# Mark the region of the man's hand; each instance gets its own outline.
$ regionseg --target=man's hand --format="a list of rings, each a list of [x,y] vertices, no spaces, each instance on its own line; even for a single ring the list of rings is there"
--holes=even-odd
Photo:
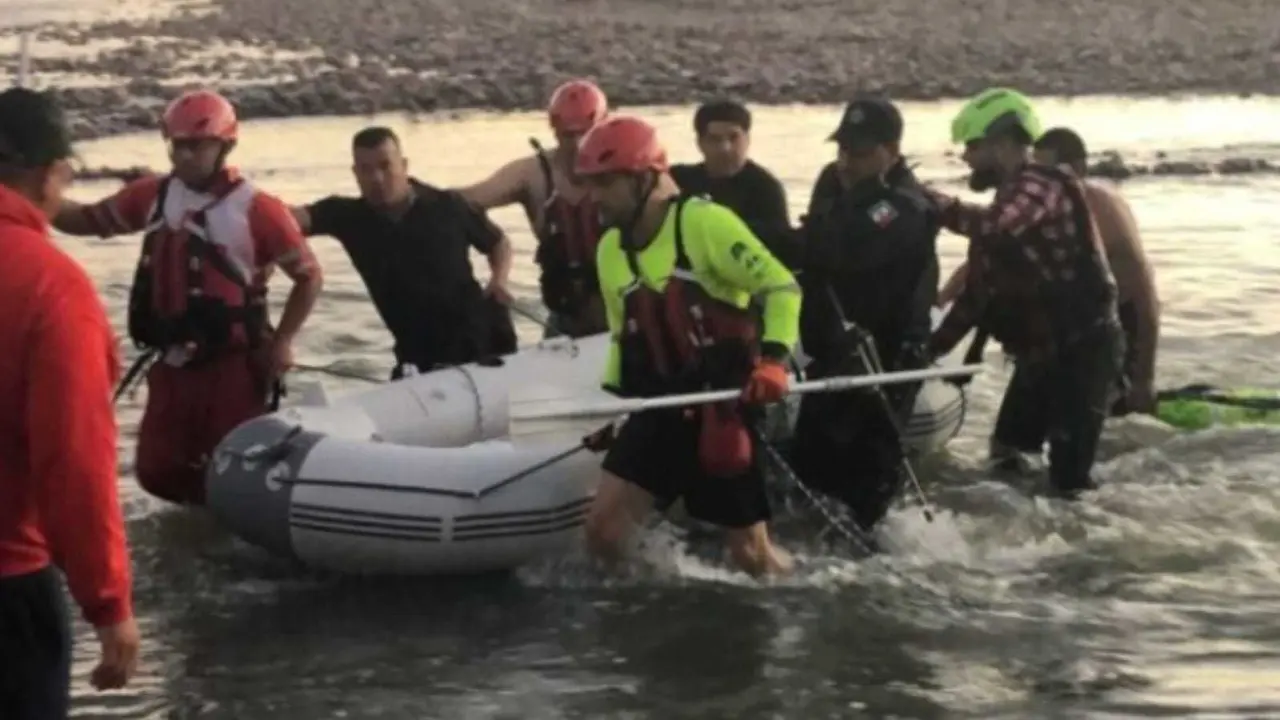
[[[91,675],[91,683],[96,690],[110,690],[123,688],[132,677],[136,669],[140,646],[140,634],[135,618],[130,618],[117,624],[95,629],[101,646],[101,658]]]
[[[768,358],[763,358],[756,365],[743,390],[742,401],[749,404],[765,404],[777,402],[784,398],[789,388],[789,372],[784,363]]]
[[[485,289],[486,296],[492,298],[505,307],[510,307],[514,299],[507,287],[505,282],[494,279],[490,279]]]
[[[268,368],[270,379],[278,379],[294,366],[294,355],[292,347],[292,338],[277,334],[272,339],[271,343]]]

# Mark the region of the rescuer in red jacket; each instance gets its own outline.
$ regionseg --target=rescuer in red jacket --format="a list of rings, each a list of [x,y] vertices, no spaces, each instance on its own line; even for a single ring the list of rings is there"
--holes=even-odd
[[[0,718],[7,720],[59,720],[67,716],[72,637],[56,568],[64,571],[72,596],[101,640],[102,658],[91,678],[99,690],[124,687],[135,669],[140,637],[132,611],[130,563],[117,491],[116,427],[110,398],[117,369],[114,337],[92,283],[83,270],[48,238],[47,221],[60,206],[62,191],[72,178],[69,137],[60,110],[46,95],[16,87],[0,94],[0,244],[6,256],[0,266],[0,351],[0,574]]]

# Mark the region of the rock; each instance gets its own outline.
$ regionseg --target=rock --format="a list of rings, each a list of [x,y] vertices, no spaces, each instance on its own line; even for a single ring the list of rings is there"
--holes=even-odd
[[[1197,161],[1166,161],[1157,163],[1151,167],[1151,175],[1168,176],[1172,175],[1185,176],[1197,176],[1210,174],[1214,171],[1208,163]]]
[[[1119,180],[1129,178],[1135,174],[1132,168],[1126,165],[1122,157],[1117,153],[1110,151],[1103,154],[1102,159],[1089,167],[1090,174],[1096,176]]]

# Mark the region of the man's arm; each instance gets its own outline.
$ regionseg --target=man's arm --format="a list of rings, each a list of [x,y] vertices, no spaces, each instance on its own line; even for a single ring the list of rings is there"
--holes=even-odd
[[[762,304],[764,325],[761,350],[766,355],[780,360],[789,356],[798,341],[801,304],[801,290],[794,276],[762,243],[733,211],[708,202],[698,214],[698,221],[704,223],[703,236],[710,240],[706,245],[707,259],[711,270],[728,284],[750,295]]]
[[[117,487],[116,425],[111,401],[112,387],[117,370],[111,333],[105,314],[88,278],[81,275],[51,292],[49,307],[37,324],[26,349],[32,374],[26,389],[27,427],[40,429],[28,435],[28,464],[39,483],[40,504],[55,559],[65,573],[72,594],[87,621],[97,629],[116,625],[132,616],[131,571]]]
[[[761,207],[760,216],[763,221],[772,226],[789,229],[791,225],[789,210],[785,187],[773,174],[762,168],[762,174]]]
[[[968,265],[967,259],[961,263],[953,272],[936,296],[935,305],[940,308],[944,307],[958,298],[966,285]]]
[[[615,288],[608,287],[605,277],[612,264],[623,260],[612,256],[622,254],[618,231],[610,229],[604,234],[597,247],[597,277],[604,306],[610,342],[602,383],[605,388],[615,392],[621,388],[621,358],[620,339],[625,319],[625,310],[621,296],[617,293]]]
[[[1150,390],[1154,381],[1160,323],[1160,303],[1152,269],[1141,242],[1136,220],[1127,202],[1117,194],[1097,188],[1091,188],[1093,192],[1091,207],[1103,239],[1115,279],[1136,312],[1136,326],[1134,336],[1135,377],[1131,378],[1132,384]]]
[[[488,178],[479,183],[455,190],[469,203],[483,210],[490,210],[518,203],[528,203],[530,194],[528,184],[529,162],[537,162],[536,158],[521,158],[504,165]]]
[[[52,220],[53,227],[62,233],[79,236],[96,236],[104,238],[143,231],[146,226],[149,214],[157,199],[162,178],[158,176],[146,176],[128,183],[113,195],[94,204],[83,204],[64,199],[58,212]]]
[[[489,288],[505,288],[508,284],[513,261],[513,249],[510,240],[498,225],[487,217],[486,213],[478,207],[469,203],[459,194],[459,210],[464,216],[464,229],[471,247],[485,256],[490,270]]]
[[[345,199],[338,196],[328,196],[308,205],[290,206],[289,211],[302,234],[307,237],[319,235],[335,235],[339,226],[339,219]]]
[[[758,209],[748,221],[749,226],[758,231],[757,235],[771,252],[789,268],[798,268],[804,263],[804,246],[802,234],[794,229],[791,224],[785,189],[780,181],[765,169],[760,167],[760,188],[751,201]]]
[[[1065,190],[1060,182],[1023,172],[1010,188],[1001,188],[991,206],[982,206],[963,202],[956,198],[930,190],[926,191],[939,210],[941,226],[958,234],[985,242],[1006,242],[1019,240],[1029,230],[1040,225],[1062,209]]]
[[[301,232],[304,236],[311,236],[312,220],[309,206],[304,205],[300,206],[290,206],[290,211]]]
[[[972,268],[980,267],[973,262],[973,247],[963,267],[967,267],[965,281],[953,303],[951,308],[931,337],[929,345],[929,352],[932,357],[940,357],[950,353],[969,331],[975,327],[985,308],[989,296],[979,286],[983,281]]]
[[[250,231],[254,240],[258,263],[261,267],[274,263],[294,282],[275,330],[277,342],[292,342],[311,312],[323,286],[323,275],[321,269],[289,207],[273,196],[260,193],[254,199],[249,214]]]
[[[502,234],[489,253],[485,254],[490,270],[490,287],[500,286],[505,288],[508,284],[514,256],[512,244],[506,235]]]

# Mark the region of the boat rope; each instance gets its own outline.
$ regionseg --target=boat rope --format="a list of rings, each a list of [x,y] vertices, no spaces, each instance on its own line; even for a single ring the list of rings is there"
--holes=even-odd
[[[113,404],[117,403],[121,397],[127,393],[132,401],[137,386],[146,371],[159,355],[158,351],[154,349],[147,349],[134,360],[118,385],[112,399]]]
[[[766,455],[788,483],[800,492],[807,502],[821,514],[832,530],[868,555],[875,554],[879,545],[860,527],[845,520],[840,512],[831,508],[831,501],[808,488],[778,451],[767,439],[758,427],[752,425],[752,431],[760,447],[764,449]]]
[[[481,390],[472,372],[463,365],[451,365],[450,368],[455,369],[460,372],[466,381],[474,398],[475,415],[474,438],[485,438],[485,421],[482,394]]]
[[[474,499],[481,499],[499,490],[515,483],[540,471],[587,449],[587,443],[579,442],[574,446],[508,476],[498,482],[480,489],[473,493]]]

